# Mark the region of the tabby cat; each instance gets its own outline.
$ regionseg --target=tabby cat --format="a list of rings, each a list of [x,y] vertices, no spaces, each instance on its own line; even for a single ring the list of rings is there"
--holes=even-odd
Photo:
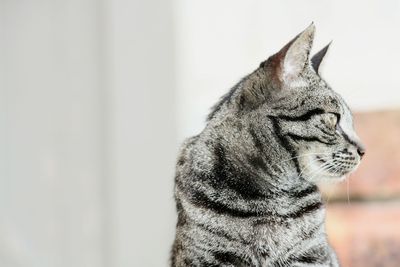
[[[341,97],[331,89],[318,73],[319,66],[327,51],[329,44],[310,59],[309,55],[313,40],[315,28],[313,23],[278,52],[260,64],[259,68],[244,78],[227,93],[213,109],[208,118],[206,127],[199,135],[186,139],[177,162],[175,184],[175,195],[178,217],[175,240],[172,249],[171,266],[339,266],[337,259],[327,240],[324,223],[325,209],[316,183],[321,180],[340,181],[357,167],[364,153],[364,149],[353,128],[351,111]]]

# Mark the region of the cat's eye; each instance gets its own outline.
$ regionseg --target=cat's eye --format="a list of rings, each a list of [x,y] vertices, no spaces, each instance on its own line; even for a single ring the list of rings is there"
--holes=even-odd
[[[327,113],[323,114],[325,124],[329,127],[332,128],[336,128],[337,125],[339,120],[339,115],[334,113]]]

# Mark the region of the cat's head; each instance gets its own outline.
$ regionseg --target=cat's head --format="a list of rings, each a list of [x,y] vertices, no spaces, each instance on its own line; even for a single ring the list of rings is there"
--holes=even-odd
[[[314,36],[315,28],[312,24],[281,49],[280,51],[263,62],[257,70],[245,78],[231,94],[231,102],[236,107],[238,116],[245,116],[251,119],[253,125],[257,125],[259,129],[263,129],[263,124],[268,125],[273,124],[274,130],[282,145],[289,151],[291,157],[296,157],[296,163],[298,170],[305,179],[314,181],[322,179],[339,180],[356,169],[360,162],[365,150],[354,130],[351,112],[344,100],[322,79],[318,72],[320,64],[328,49],[329,45],[324,48],[311,58],[310,53]]]

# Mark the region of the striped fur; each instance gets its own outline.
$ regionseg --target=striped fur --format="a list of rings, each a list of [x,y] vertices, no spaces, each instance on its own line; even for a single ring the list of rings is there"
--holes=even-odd
[[[187,139],[183,145],[177,162],[175,182],[175,195],[178,217],[175,240],[172,249],[171,266],[338,266],[335,254],[328,244],[324,227],[324,206],[316,182],[324,179],[337,180],[355,169],[364,151],[352,127],[351,113],[341,97],[333,91],[311,66],[309,56],[315,27],[311,25],[277,53],[261,64],[259,68],[240,81],[214,108],[209,116],[205,129],[198,135]],[[317,67],[322,59],[320,54],[313,62]]]

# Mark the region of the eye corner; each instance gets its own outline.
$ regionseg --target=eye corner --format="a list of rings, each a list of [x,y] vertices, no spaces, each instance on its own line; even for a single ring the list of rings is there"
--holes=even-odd
[[[335,127],[337,132],[340,133],[342,132],[341,128],[339,123],[341,118],[341,114],[337,113],[334,113],[337,119],[336,118],[336,123]]]

